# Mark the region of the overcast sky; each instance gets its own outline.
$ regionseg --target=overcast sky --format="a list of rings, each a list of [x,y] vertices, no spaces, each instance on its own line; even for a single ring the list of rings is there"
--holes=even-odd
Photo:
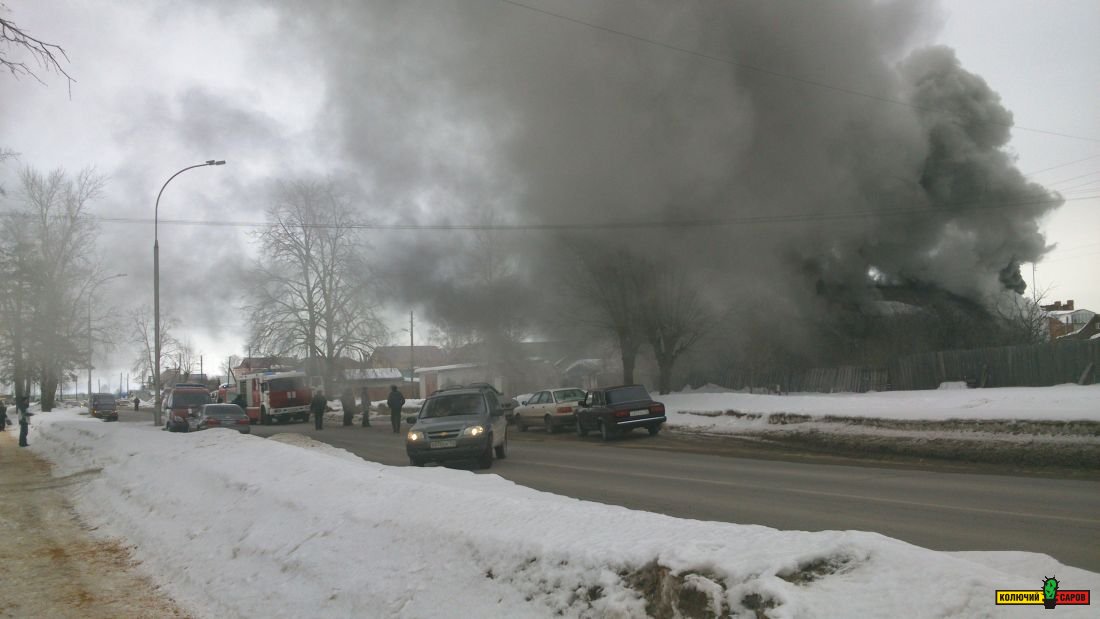
[[[352,180],[367,198],[364,219],[382,220],[398,214],[426,223],[454,216],[440,204],[482,201],[508,191],[509,178],[483,170],[517,120],[507,105],[532,105],[514,95],[493,100],[446,89],[450,84],[430,73],[449,70],[446,57],[427,67],[398,52],[432,46],[454,31],[509,28],[506,42],[493,30],[494,43],[519,50],[516,60],[501,58],[471,74],[471,80],[524,79],[519,67],[538,67],[546,55],[583,56],[585,48],[574,49],[566,37],[581,36],[595,50],[622,44],[618,37],[493,0],[442,0],[414,19],[388,2],[366,2],[372,9],[323,10],[322,5],[294,3],[61,2],[48,0],[5,0],[10,18],[36,36],[63,46],[70,57],[71,95],[62,77],[41,73],[44,84],[0,75],[0,146],[20,152],[19,162],[0,171],[9,189],[19,165],[75,171],[91,165],[110,178],[107,194],[92,210],[113,217],[149,219],[160,184],[179,168],[211,158],[228,159],[228,166],[193,170],[174,180],[161,201],[162,304],[185,322],[182,333],[216,370],[226,355],[243,353],[245,329],[232,288],[253,251],[246,227],[178,225],[166,220],[260,221],[274,179],[314,173]],[[1051,299],[1075,299],[1079,307],[1100,309],[1100,236],[1100,24],[1100,4],[1094,0],[949,0],[905,5],[907,28],[891,46],[890,63],[917,47],[939,43],[953,47],[964,69],[984,77],[1022,129],[1013,130],[1010,148],[1023,174],[1064,195],[1066,203],[1041,221],[1047,243],[1058,245],[1037,264],[1036,283]],[[129,275],[100,288],[121,306],[152,302],[152,225],[140,221],[103,223],[100,247],[107,272]],[[543,0],[529,4],[651,39],[725,57],[738,48],[709,47],[706,35],[685,44],[683,20],[661,27],[652,5],[635,20],[628,1]],[[715,66],[708,60],[643,43],[630,50],[635,62],[706,79]],[[461,124],[430,103],[435,98],[452,100],[468,118],[489,112],[493,121]],[[126,346],[98,364],[116,380],[134,355]],[[630,73],[609,62],[593,69],[596,80],[630,85]],[[782,71],[781,60],[747,50],[737,61]],[[374,88],[417,93],[412,116],[400,99],[371,96]],[[349,135],[347,116],[357,113],[379,120]],[[449,183],[417,184],[427,177],[461,179],[464,195],[456,199]],[[395,330],[401,328],[409,306],[397,302],[388,308]],[[721,176],[718,168],[679,176],[679,182]],[[799,76],[828,83],[837,76],[814,75],[812,66],[799,66]],[[519,151],[521,162],[542,163],[538,152]],[[426,140],[402,138],[411,122]],[[480,41],[456,37],[465,54]],[[417,92],[422,74],[430,77],[431,92]],[[652,185],[631,190],[653,193]],[[1031,267],[1022,268],[1030,286]],[[389,117],[403,121],[387,127]]]

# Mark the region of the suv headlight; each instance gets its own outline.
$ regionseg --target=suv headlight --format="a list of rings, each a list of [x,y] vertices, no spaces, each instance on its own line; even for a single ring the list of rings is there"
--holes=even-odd
[[[407,435],[407,440],[410,442],[416,442],[420,441],[424,439],[424,433],[419,431],[410,431]]]
[[[476,437],[484,433],[485,429],[481,426],[471,426],[464,429],[462,435],[470,437]]]

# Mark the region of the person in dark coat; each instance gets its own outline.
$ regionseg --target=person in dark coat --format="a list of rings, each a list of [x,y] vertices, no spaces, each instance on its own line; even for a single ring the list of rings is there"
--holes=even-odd
[[[362,417],[362,427],[370,427],[370,403],[369,390],[366,386],[361,389],[361,404],[363,416]]]
[[[327,406],[327,401],[321,388],[315,389],[315,391],[310,404],[310,410],[313,414],[315,418],[315,428],[320,431],[323,427],[323,418],[325,410]]]
[[[0,432],[8,425],[7,416],[7,410],[6,403],[2,400],[0,400]]]
[[[341,395],[341,401],[343,412],[343,426],[348,426],[352,425],[352,418],[356,411],[356,406],[353,391],[349,388],[345,388]]]
[[[135,412],[139,410],[140,400],[139,396],[135,396],[133,400],[134,408]]]
[[[27,437],[29,429],[29,420],[32,415],[29,411],[29,397],[23,396],[17,399],[17,409],[19,412],[19,423],[20,427],[19,446],[24,447],[28,446]]]
[[[391,390],[387,398],[387,405],[390,410],[391,422],[394,433],[399,433],[400,429],[401,416],[401,410],[405,402],[404,396],[398,389],[396,385],[391,385]]]
[[[247,405],[245,395],[239,392],[231,403],[236,405],[240,407],[242,411],[247,412]]]

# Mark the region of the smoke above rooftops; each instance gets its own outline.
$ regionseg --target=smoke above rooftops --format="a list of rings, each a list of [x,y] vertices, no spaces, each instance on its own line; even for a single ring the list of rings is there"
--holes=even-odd
[[[287,2],[281,14],[290,40],[318,55],[327,88],[324,126],[366,194],[364,218],[410,223],[600,225],[611,222],[663,224],[659,227],[603,228],[584,238],[625,251],[659,256],[710,290],[717,305],[766,306],[792,317],[820,311],[822,294],[856,303],[876,299],[876,284],[930,287],[979,302],[1026,288],[1018,265],[1039,259],[1047,248],[1037,222],[1060,203],[1057,196],[1023,177],[1006,149],[1013,117],[982,78],[966,71],[948,47],[913,48],[939,26],[936,3],[862,0],[823,2],[526,1],[530,6],[665,44],[658,45],[496,0],[445,1],[397,0],[341,4],[320,11]],[[423,304],[433,320],[475,327],[489,319],[475,286],[480,260],[455,260],[458,249],[493,243],[506,256],[504,273],[517,307],[538,311],[521,303],[561,274],[562,233],[548,231],[491,233],[396,231],[372,236],[404,301]]]

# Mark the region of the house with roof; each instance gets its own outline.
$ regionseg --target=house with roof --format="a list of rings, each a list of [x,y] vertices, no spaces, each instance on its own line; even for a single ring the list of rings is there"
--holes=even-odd
[[[446,352],[437,346],[431,345],[420,345],[416,346],[380,346],[376,347],[366,362],[366,368],[400,368],[407,371],[412,367],[429,367],[447,364],[450,360]]]
[[[1095,332],[1096,312],[1085,309],[1077,309],[1072,299],[1065,302],[1057,301],[1052,304],[1040,306],[1046,315],[1051,340],[1057,340],[1065,338],[1072,339],[1087,339]]]

